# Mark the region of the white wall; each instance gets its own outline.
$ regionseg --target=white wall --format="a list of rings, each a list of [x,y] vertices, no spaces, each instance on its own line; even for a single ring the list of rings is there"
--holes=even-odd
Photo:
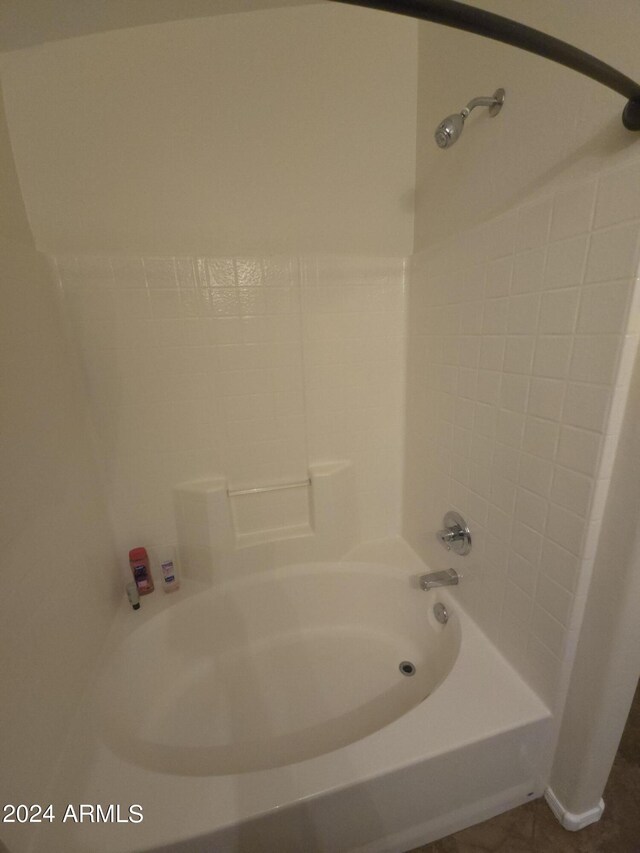
[[[625,98],[572,70],[510,46],[434,24],[419,24],[418,125],[415,251],[435,241],[523,204],[534,193],[549,186],[572,182],[637,156],[639,134],[624,130],[621,121]],[[509,0],[474,0],[474,5],[520,21],[580,47],[635,79],[640,79],[636,37],[640,26],[640,7],[632,0],[613,0],[605,5],[597,0],[574,0],[513,3]],[[506,89],[506,103],[498,117],[490,118],[486,109],[473,110],[460,140],[447,151],[438,150],[432,137],[437,124],[446,116],[461,109],[474,96],[492,94],[498,86]]]
[[[46,802],[52,770],[122,593],[104,499],[100,486],[86,399],[65,337],[56,289],[45,260],[34,248],[17,185],[6,127],[0,100],[0,166],[4,191],[0,198],[0,276],[0,395],[2,399],[2,441],[0,448],[2,479],[2,506],[0,532],[0,632],[2,700],[0,704],[0,799],[3,803]],[[24,851],[34,827],[3,825],[2,836],[13,851]]]
[[[597,807],[615,757],[640,674],[640,624],[637,613],[640,596],[640,557],[638,520],[640,516],[640,363],[636,360],[617,457],[612,477],[609,501],[604,518],[601,538],[595,560],[584,621],[550,784],[556,796],[569,811],[580,814]],[[639,314],[636,310],[634,319],[637,327]]]
[[[38,44],[100,32],[173,20],[289,6],[299,6],[324,0],[136,0],[135,5],[126,0],[109,0],[105,2],[88,4],[83,0],[4,0],[0,9],[0,51],[13,50]]]
[[[402,256],[411,251],[413,226],[417,25],[409,19],[331,3],[165,23],[72,39],[5,54],[2,59],[8,118],[25,202],[38,248],[51,253],[206,254],[216,256],[337,252]]]

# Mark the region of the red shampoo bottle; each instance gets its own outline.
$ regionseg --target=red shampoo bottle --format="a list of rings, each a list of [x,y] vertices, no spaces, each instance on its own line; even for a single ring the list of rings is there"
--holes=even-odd
[[[129,558],[131,570],[138,590],[139,595],[144,595],[154,591],[154,584],[150,569],[150,563],[145,547],[133,548],[129,553]]]

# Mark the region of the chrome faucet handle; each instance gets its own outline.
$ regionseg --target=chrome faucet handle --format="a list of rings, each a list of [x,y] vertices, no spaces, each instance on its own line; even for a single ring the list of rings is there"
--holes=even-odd
[[[444,517],[444,528],[437,532],[437,537],[447,550],[452,550],[458,555],[463,556],[469,553],[471,549],[471,534],[466,522],[461,515],[453,511],[448,511]]]
[[[440,540],[445,546],[447,550],[451,550],[451,544],[463,537],[464,534],[461,528],[457,524],[454,527],[438,531],[437,535]]]

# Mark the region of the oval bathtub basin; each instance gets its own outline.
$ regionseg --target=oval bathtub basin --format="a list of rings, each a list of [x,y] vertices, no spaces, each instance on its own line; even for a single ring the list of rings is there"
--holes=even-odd
[[[456,614],[443,627],[430,613],[436,598],[421,592],[408,574],[375,564],[351,563],[338,564],[316,563],[269,570],[222,583],[164,609],[128,636],[119,648],[102,681],[105,740],[123,758],[152,770],[183,775],[220,775],[272,768],[308,759],[352,743],[384,727],[427,698],[446,677],[458,654],[460,635]],[[403,660],[412,663],[416,671],[410,676],[400,671]]]

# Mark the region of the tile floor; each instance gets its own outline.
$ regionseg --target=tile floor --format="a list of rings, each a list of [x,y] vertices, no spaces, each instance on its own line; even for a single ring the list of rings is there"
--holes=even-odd
[[[539,799],[433,843],[415,849],[407,853],[640,853],[640,689],[639,685],[618,752],[604,793],[605,813],[599,822],[575,833],[566,831],[560,826],[544,801]]]

